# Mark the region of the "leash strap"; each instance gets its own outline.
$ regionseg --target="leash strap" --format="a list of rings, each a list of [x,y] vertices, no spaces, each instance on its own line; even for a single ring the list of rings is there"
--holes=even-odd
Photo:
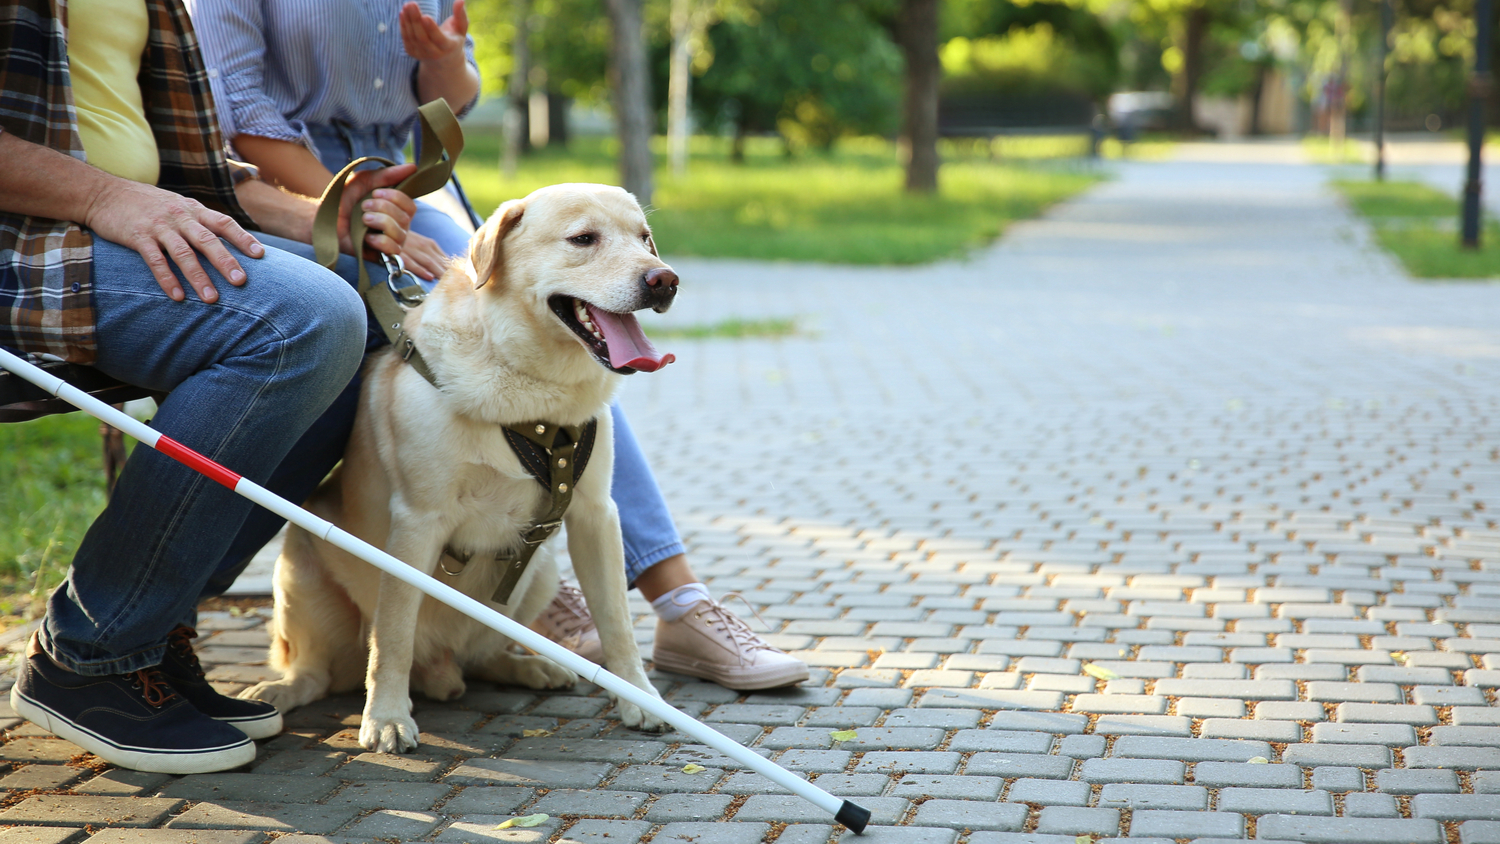
[[[577,480],[582,477],[595,443],[598,425],[597,420],[591,420],[581,426],[563,426],[542,422],[525,423],[503,426],[507,441],[524,467],[550,496],[550,508],[522,534],[520,547],[514,552],[497,552],[493,561],[502,568],[501,580],[492,597],[493,602],[503,605],[507,604],[515,587],[523,575],[537,548],[557,531],[569,506]],[[457,574],[473,555],[468,552],[458,552],[450,546],[444,549],[445,555],[460,562],[457,570],[444,567],[449,574]]]
[[[407,308],[419,304],[425,292],[406,271],[400,257],[382,256],[390,275],[384,285],[371,285],[363,259],[358,262],[359,286],[366,303],[393,347],[419,374],[436,387],[437,379],[403,328]],[[394,187],[414,198],[442,189],[451,176],[453,167],[464,146],[463,134],[452,111],[442,98],[419,107],[421,140],[416,172]],[[373,162],[391,166],[396,163],[382,157],[368,156],[352,161],[338,172],[323,193],[314,219],[313,242],[318,263],[332,269],[339,258],[338,216],[347,178],[358,167]],[[368,227],[357,210],[349,216],[350,240],[361,252]]]

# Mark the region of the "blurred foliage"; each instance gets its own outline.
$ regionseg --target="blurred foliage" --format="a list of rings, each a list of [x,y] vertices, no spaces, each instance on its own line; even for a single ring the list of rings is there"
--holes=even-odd
[[[945,96],[1036,97],[1054,93],[1101,102],[1117,90],[1171,90],[1182,95],[1187,55],[1201,55],[1198,94],[1229,97],[1253,94],[1274,70],[1292,81],[1303,104],[1317,105],[1333,88],[1329,81],[1344,78],[1351,115],[1369,114],[1374,93],[1380,24],[1378,3],[1331,0],[944,0],[941,30]],[[776,134],[789,154],[830,147],[839,136],[895,133],[902,93],[902,60],[892,36],[900,0],[695,0],[712,21],[693,59],[693,107],[699,128],[727,134]],[[1473,58],[1474,0],[1396,0],[1388,63],[1388,112],[1414,126],[1431,112],[1450,124],[1462,111],[1468,67]],[[591,105],[607,105],[608,25],[601,0],[529,0],[534,84]],[[488,92],[499,92],[510,66],[519,0],[474,0],[469,6]],[[646,19],[658,106],[665,109],[670,0],[647,0]],[[1189,15],[1204,26],[1187,27]]]
[[[762,0],[733,9],[708,34],[710,58],[694,83],[693,103],[701,127],[736,133],[778,132],[792,152],[809,147],[827,150],[839,136],[850,134],[886,134],[895,132],[900,92],[901,56],[869,8],[851,0]]]
[[[1119,67],[1112,54],[1086,51],[1072,39],[1059,33],[1050,23],[1042,22],[1029,26],[1012,28],[1004,35],[971,39],[961,36],[950,39],[941,49],[945,79],[943,90],[946,95],[1003,92],[1007,95],[1041,95],[1059,93],[1079,94],[1100,101],[1114,89]]]

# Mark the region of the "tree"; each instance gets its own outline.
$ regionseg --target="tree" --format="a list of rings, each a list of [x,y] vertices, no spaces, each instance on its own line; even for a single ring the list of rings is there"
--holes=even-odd
[[[742,159],[744,137],[753,132],[777,132],[784,140],[788,153],[805,148],[828,148],[844,133],[885,134],[895,132],[901,55],[864,4],[850,0],[761,0],[727,8],[724,19],[709,28],[702,63],[708,66],[695,82],[694,109],[703,124],[729,127],[735,138],[732,156]]]
[[[938,39],[940,0],[902,0],[896,23],[895,34],[905,60],[905,86],[902,117],[902,144],[906,159],[905,190],[911,193],[936,193],[940,160],[937,152],[939,89],[942,73],[938,52]]]
[[[634,195],[643,207],[651,204],[653,191],[653,162],[649,145],[655,122],[655,115],[651,104],[649,71],[647,61],[642,0],[606,0],[612,31],[609,77],[620,148],[621,185]]]

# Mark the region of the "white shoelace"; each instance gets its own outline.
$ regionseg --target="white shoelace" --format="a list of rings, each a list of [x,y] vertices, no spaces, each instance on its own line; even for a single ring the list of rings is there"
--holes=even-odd
[[[717,600],[710,602],[709,609],[699,612],[700,617],[709,614],[705,621],[711,628],[717,620],[722,623],[724,631],[728,633],[735,644],[742,648],[750,650],[775,650],[770,645],[760,638],[756,632],[743,620],[729,610]],[[743,595],[737,592],[724,594],[724,600],[738,598],[764,626],[769,627],[754,608]]]

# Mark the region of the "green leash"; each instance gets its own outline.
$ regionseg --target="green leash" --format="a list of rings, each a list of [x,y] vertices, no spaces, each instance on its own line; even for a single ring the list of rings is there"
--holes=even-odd
[[[425,380],[437,387],[437,378],[403,328],[408,307],[419,303],[425,293],[405,269],[400,257],[382,256],[390,273],[385,285],[370,284],[364,260],[358,262],[359,290],[392,346]],[[414,198],[442,189],[451,176],[453,167],[464,146],[463,134],[452,111],[442,98],[419,107],[419,119],[422,143],[416,171],[394,188]],[[372,162],[393,166],[395,162],[375,155],[353,160],[338,172],[323,193],[314,221],[313,240],[318,263],[332,270],[339,257],[337,226],[339,210],[348,176],[359,166]],[[360,213],[351,213],[349,220],[351,242],[361,248],[369,229]]]

